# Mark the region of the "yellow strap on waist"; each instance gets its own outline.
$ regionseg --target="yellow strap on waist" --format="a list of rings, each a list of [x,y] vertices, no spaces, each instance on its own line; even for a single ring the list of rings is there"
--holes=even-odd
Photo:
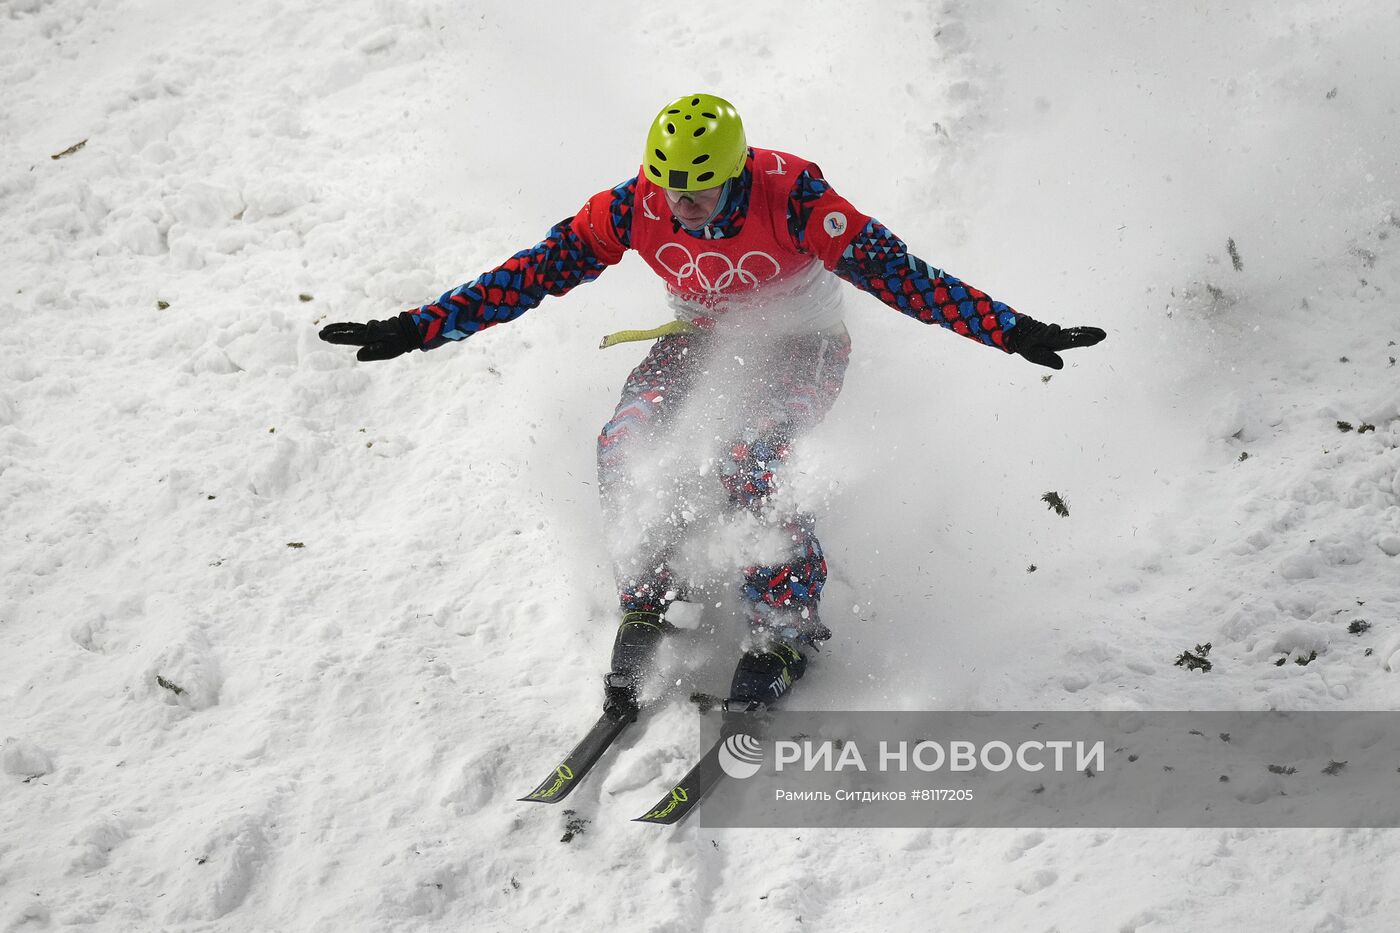
[[[657,327],[645,330],[624,330],[605,336],[599,345],[599,349],[605,349],[621,343],[642,341],[655,339],[660,337],[681,334],[692,334],[700,332],[701,328],[688,321],[677,320]]]

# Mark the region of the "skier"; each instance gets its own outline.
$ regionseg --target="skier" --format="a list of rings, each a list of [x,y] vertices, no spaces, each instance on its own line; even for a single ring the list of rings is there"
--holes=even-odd
[[[543,241],[430,303],[385,320],[327,325],[319,334],[327,342],[358,346],[358,360],[388,360],[414,349],[430,350],[517,317],[545,299],[591,281],[633,249],[663,279],[675,321],[652,331],[626,332],[604,341],[658,338],[625,383],[620,403],[597,440],[600,494],[608,523],[621,525],[650,500],[631,490],[632,474],[654,440],[665,435],[698,382],[731,357],[720,351],[743,345],[762,378],[729,386],[741,397],[717,471],[731,506],[781,530],[791,547],[781,560],[755,559],[742,570],[741,591],[753,634],[735,669],[730,703],[765,704],[776,700],[805,672],[806,651],[831,635],[816,612],[828,570],[809,515],[775,509],[776,482],[794,439],[824,418],[841,387],[851,343],[841,320],[840,278],[910,316],[1055,370],[1064,366],[1058,351],[1095,345],[1106,336],[1102,329],[1041,324],[910,254],[901,239],[835,192],[815,163],[789,153],[749,146],[740,117],[729,101],[698,92],[665,105],[650,126],[639,173],[589,199],[578,213],[555,224]],[[605,682],[605,711],[621,722],[636,718],[640,683],[667,625],[663,614],[682,589],[671,569],[686,523],[675,512],[642,518],[633,540],[614,554],[622,618]]]

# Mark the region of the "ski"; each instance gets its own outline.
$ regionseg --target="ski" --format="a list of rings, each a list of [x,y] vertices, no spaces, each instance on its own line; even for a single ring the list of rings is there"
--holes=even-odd
[[[646,813],[632,821],[660,825],[671,825],[681,822],[695,810],[703,800],[727,775],[721,755],[743,758],[749,750],[752,733],[759,731],[755,718],[744,713],[734,714],[726,710],[720,736],[683,778]]]
[[[632,720],[616,718],[605,712],[589,731],[543,781],[528,795],[518,799],[527,802],[558,803],[568,796]]]
[[[752,774],[762,757],[757,737],[767,730],[768,718],[763,714],[788,694],[794,682],[805,671],[806,659],[791,642],[774,641],[762,651],[745,653],[736,669],[730,693],[745,699],[726,699],[700,693],[692,694],[691,700],[705,713],[717,705],[722,712],[720,736],[678,784],[652,808],[633,821],[661,825],[673,825],[685,819],[724,778],[736,766],[740,777]],[[794,676],[790,665],[799,665]],[[766,701],[752,699],[759,696],[765,697]]]
[[[687,817],[699,804],[706,794],[721,781],[725,774],[719,764],[719,752],[723,744],[722,740],[715,743],[698,763],[692,767],[679,784],[675,786],[645,814],[632,821],[660,825],[670,825],[678,823]]]
[[[541,783],[528,795],[518,799],[524,802],[557,803],[567,797],[597,763],[612,744],[631,722],[635,721],[638,711],[634,710],[632,716],[611,714],[606,709],[589,731]],[[685,641],[694,639],[702,633],[668,626],[664,630],[668,639]],[[673,691],[667,690],[647,705],[664,700]],[[621,675],[609,674],[604,683]]]

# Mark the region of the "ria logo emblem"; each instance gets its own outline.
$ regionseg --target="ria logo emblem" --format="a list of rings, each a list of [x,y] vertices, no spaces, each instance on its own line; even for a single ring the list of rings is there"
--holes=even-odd
[[[743,779],[751,777],[760,770],[763,758],[762,745],[756,738],[739,732],[725,739],[721,745],[718,754],[719,763],[725,774],[732,778]]]
[[[725,292],[737,283],[739,287],[755,288],[778,277],[782,268],[774,257],[764,252],[755,250],[743,254],[736,263],[720,252],[702,252],[695,256],[682,244],[672,242],[663,244],[655,253],[655,261],[674,277],[677,286],[684,292],[699,292],[712,296]],[[675,262],[668,262],[668,257]]]

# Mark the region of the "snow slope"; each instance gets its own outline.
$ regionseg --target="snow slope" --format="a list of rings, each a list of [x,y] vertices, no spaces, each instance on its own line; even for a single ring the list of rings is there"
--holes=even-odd
[[[12,0],[0,7],[0,788],[0,930],[731,929],[1378,930],[1392,927],[1399,839],[1391,831],[655,831],[627,823],[694,754],[699,725],[678,705],[659,710],[573,802],[583,830],[562,845],[563,814],[514,802],[593,717],[614,621],[593,483],[593,440],[640,348],[594,351],[601,333],[661,321],[660,288],[634,258],[564,299],[465,344],[386,363],[362,364],[314,337],[321,321],[380,318],[472,277],[633,171],[640,130],[661,101],[702,86],[738,103],[754,141],[810,155],[841,192],[903,236],[915,252],[1042,320],[1103,325],[1112,336],[1056,375],[915,324],[853,292],[847,310],[857,350],[840,403],[802,451],[800,489],[820,504],[833,575],[824,610],[838,634],[793,703],[832,708],[1394,709],[1400,696],[1400,400],[1393,357],[1400,356],[1400,161],[1395,156],[1400,14],[1381,0],[1179,8],[1148,4],[714,4],[694,23],[667,9],[392,0],[221,5],[105,0]],[[1179,651],[1212,642],[1210,674],[1173,667]],[[1070,502],[1064,519],[1038,501],[1051,488]]]

